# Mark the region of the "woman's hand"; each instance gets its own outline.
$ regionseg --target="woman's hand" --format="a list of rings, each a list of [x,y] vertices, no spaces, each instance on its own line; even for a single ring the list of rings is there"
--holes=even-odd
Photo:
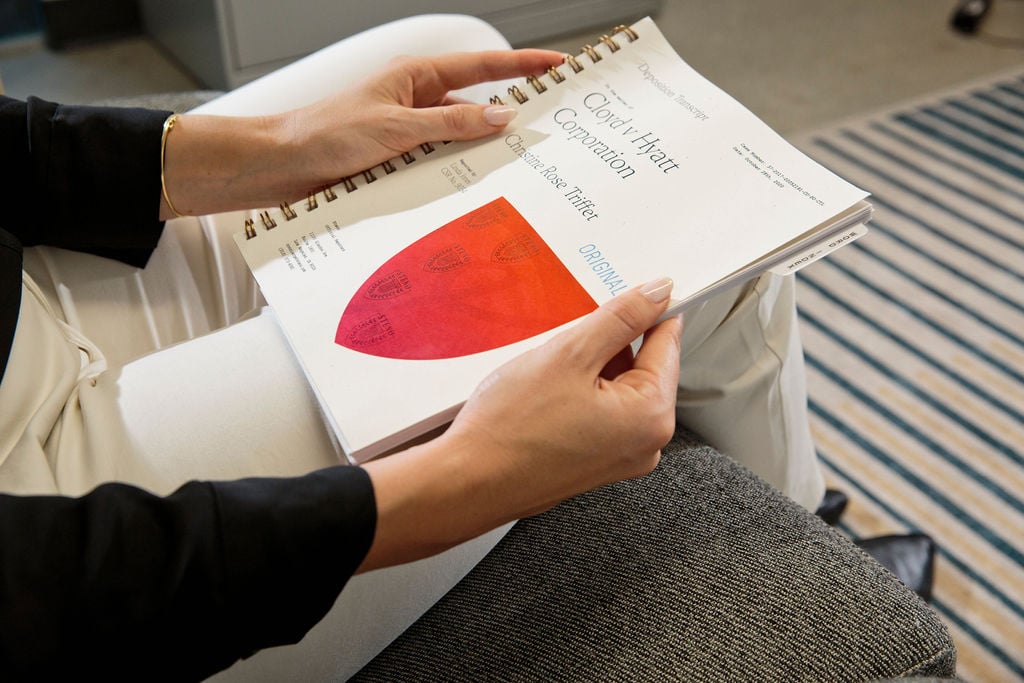
[[[374,166],[427,142],[474,139],[499,131],[510,121],[516,110],[500,105],[475,104],[454,100],[449,92],[478,83],[537,74],[562,61],[560,53],[542,50],[518,50],[397,58],[355,87],[308,106],[278,115],[255,117],[234,117],[182,115],[168,136],[164,169],[167,191],[177,211],[192,215],[277,205],[279,201],[305,198],[307,192]],[[167,219],[174,215],[162,200],[160,218]]]
[[[619,295],[570,329],[499,368],[480,385],[446,433],[434,441],[367,464],[377,499],[378,521],[375,540],[361,570],[403,562],[433,554],[511,520],[541,512],[568,497],[620,479],[641,476],[656,467],[662,446],[673,436],[681,320],[674,317],[649,330],[633,363],[623,363],[623,350],[654,323],[666,309],[672,282],[663,279]]]
[[[432,57],[398,57],[354,88],[287,115],[297,149],[313,149],[319,156],[310,168],[320,180],[341,178],[372,167],[426,142],[473,139],[489,135],[499,130],[512,120],[517,110],[510,106],[475,104],[450,97],[451,92],[475,84],[536,74],[562,62],[562,54],[542,49],[449,54]]]

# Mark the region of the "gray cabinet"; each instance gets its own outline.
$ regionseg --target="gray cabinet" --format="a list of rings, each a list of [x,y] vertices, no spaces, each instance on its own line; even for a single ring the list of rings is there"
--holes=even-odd
[[[595,34],[627,19],[655,13],[662,0],[576,0],[541,2],[534,0],[448,0],[429,2],[422,0],[292,0],[286,3],[263,0],[139,0],[144,29],[209,88],[231,89],[347,36],[405,16],[428,13],[459,13],[479,16],[496,27],[513,45],[530,46],[545,38],[595,27]]]

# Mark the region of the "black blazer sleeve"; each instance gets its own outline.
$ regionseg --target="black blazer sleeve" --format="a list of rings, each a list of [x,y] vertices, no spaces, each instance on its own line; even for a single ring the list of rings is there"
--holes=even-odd
[[[105,484],[82,498],[0,496],[0,677],[4,680],[77,680],[94,671],[103,680],[199,680],[264,647],[297,642],[326,613],[372,543],[376,512],[368,474],[360,468],[339,466],[296,478],[243,480],[218,483],[191,482],[164,499],[123,484]]]
[[[377,522],[370,477],[361,468],[337,466],[299,478],[189,484],[163,498],[124,484],[107,484],[81,498],[0,495],[0,680],[77,680],[94,671],[101,680],[199,680],[264,647],[295,642],[326,613],[369,549]],[[60,106],[35,99],[23,102],[0,97],[0,377],[7,361],[21,300],[21,245],[44,244],[95,253],[142,267],[160,238],[160,135],[168,112]]]
[[[159,240],[164,225],[159,219],[160,191],[160,143],[163,124],[170,112],[86,106],[63,106],[30,97],[27,103],[0,95],[0,295],[0,375],[2,379],[11,348],[20,303],[22,247],[44,244],[111,257],[136,266],[144,266]]]
[[[58,105],[31,97],[26,103],[0,96],[0,143],[5,177],[0,189],[4,210],[0,215],[0,227],[13,234],[24,246],[43,244],[94,253],[142,266],[159,240],[163,225],[159,220],[160,192],[160,145],[162,125],[171,112],[140,109]]]

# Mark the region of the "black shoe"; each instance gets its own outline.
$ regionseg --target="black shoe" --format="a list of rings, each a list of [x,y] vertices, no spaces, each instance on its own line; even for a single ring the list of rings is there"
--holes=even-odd
[[[905,584],[926,601],[931,600],[936,545],[930,537],[920,532],[903,535],[891,535],[859,540],[854,542],[894,574]]]
[[[830,525],[834,525],[838,522],[848,503],[848,497],[842,492],[837,490],[827,489],[823,499],[815,514],[821,518]]]

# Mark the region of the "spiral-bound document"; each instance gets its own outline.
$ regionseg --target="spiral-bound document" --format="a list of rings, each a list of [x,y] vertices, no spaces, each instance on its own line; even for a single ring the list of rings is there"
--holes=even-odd
[[[680,59],[649,18],[602,37],[544,75],[531,77],[492,98],[520,109],[517,118],[504,131],[481,141],[427,144],[360,174],[310,191],[306,200],[253,213],[235,238],[300,361],[348,458],[363,462],[451,420],[480,380],[502,363],[540,343],[628,288],[665,275],[674,278],[673,312],[768,270],[789,273],[863,234],[870,212],[865,193],[813,162]]]

